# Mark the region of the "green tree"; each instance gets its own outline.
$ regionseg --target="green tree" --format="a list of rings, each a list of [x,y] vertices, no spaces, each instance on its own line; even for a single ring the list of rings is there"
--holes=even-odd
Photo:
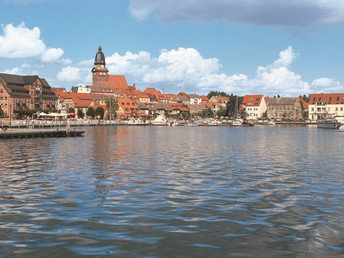
[[[95,111],[96,116],[100,116],[101,119],[103,119],[104,115],[104,109],[101,107],[97,107],[97,109]]]
[[[209,99],[214,96],[224,96],[229,97],[229,95],[227,93],[223,92],[214,91],[210,91],[207,96],[208,100]]]
[[[84,118],[85,115],[81,109],[78,109],[78,118]]]
[[[227,115],[227,109],[219,109],[216,113],[217,116],[219,117],[223,117]]]
[[[94,118],[95,116],[95,109],[94,111],[93,107],[90,107],[87,109],[86,116]]]
[[[199,113],[199,116],[203,118],[214,117],[214,114],[211,108],[208,107],[204,109]]]
[[[117,114],[116,112],[118,111],[119,107],[119,105],[117,101],[113,98],[110,98],[106,100],[106,105],[108,112],[108,119],[117,118]]]
[[[303,96],[301,95],[298,97],[306,101],[307,102],[309,102],[310,98],[309,94],[307,97],[305,94]]]
[[[231,94],[230,96],[229,94],[229,102],[228,102],[226,107],[227,115],[233,117],[235,112],[236,100],[236,95]],[[238,109],[236,114],[240,114],[241,115],[239,112],[241,104],[242,104],[243,98],[244,97],[238,97],[238,101],[237,106]]]

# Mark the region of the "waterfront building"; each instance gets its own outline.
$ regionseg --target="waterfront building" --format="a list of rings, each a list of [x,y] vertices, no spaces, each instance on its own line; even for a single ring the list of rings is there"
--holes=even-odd
[[[185,106],[186,105],[190,104],[190,97],[185,92],[181,92],[177,94],[177,100],[178,102],[182,102]]]
[[[140,93],[136,98],[137,102],[146,103],[150,103],[151,101],[151,100],[148,94],[144,93]]]
[[[159,102],[166,103],[168,102],[168,98],[163,94],[159,91],[154,88],[147,88],[142,92],[149,96],[151,100],[151,102]]]
[[[202,97],[200,95],[194,94],[188,94],[188,95],[190,99],[190,104],[192,105],[197,104],[195,105],[200,105],[202,101]]]
[[[268,104],[267,107],[267,114],[269,119],[290,119],[295,120],[300,119],[303,117],[302,113],[302,109],[300,99],[296,97],[282,97],[278,98],[275,97],[270,99]]]
[[[202,105],[203,104],[188,104],[187,106],[190,112],[190,114],[197,114],[203,111],[204,109]]]
[[[264,116],[265,113],[267,109],[267,107],[264,96],[262,95],[245,95],[242,102],[242,107],[244,110],[246,114],[246,118],[250,120],[254,119],[258,119]]]
[[[171,107],[170,115],[178,115],[188,113],[189,111],[188,107],[185,104],[181,103],[169,103],[170,109]]]
[[[121,98],[117,98],[118,105],[119,107],[117,112],[116,110],[117,116],[117,117],[124,118],[130,117],[133,116],[138,116],[142,113],[141,112],[136,103],[131,98],[123,97]]]
[[[168,103],[176,103],[178,102],[177,95],[173,94],[164,94],[166,98]]]
[[[23,118],[27,116],[32,116],[41,112],[49,113],[50,112],[55,112],[58,104],[58,99],[47,81],[43,78],[38,77],[37,75],[23,76],[10,74],[0,73],[0,116]]]
[[[328,118],[332,118],[336,116],[344,116],[344,93],[331,93],[329,94],[319,93],[317,94],[311,94],[310,96],[309,107],[309,116],[308,116],[310,120],[315,120]]]
[[[212,96],[209,101],[215,103],[219,104],[221,106],[219,107],[226,108],[227,103],[229,102],[229,98],[225,96]]]

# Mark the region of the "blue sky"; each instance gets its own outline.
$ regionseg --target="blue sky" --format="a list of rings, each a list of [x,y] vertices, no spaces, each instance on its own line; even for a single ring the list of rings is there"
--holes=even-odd
[[[261,93],[268,95],[294,96],[316,92],[343,92],[344,74],[344,33],[343,1],[307,0],[239,0],[90,0],[0,0],[1,11],[0,22],[0,72],[20,74],[37,74],[48,79],[50,85],[69,88],[73,85],[91,83],[91,68],[98,46],[102,45],[109,69],[111,74],[124,74],[129,84],[135,83],[138,89],[142,90],[147,87],[155,87],[166,92],[175,93],[181,91],[192,93],[206,93],[213,89],[230,93],[245,94]]]

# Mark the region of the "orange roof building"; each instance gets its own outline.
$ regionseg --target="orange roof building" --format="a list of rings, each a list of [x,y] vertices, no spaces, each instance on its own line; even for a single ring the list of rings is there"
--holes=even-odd
[[[119,109],[117,112],[117,116],[120,117],[129,117],[139,115],[141,114],[141,112],[136,103],[130,98],[124,97],[122,98],[118,98],[116,99],[118,103],[119,107]]]
[[[320,93],[316,94],[311,94],[310,96],[309,107],[309,119],[314,120],[329,118],[337,116],[344,116],[344,93]]]
[[[242,102],[242,106],[247,115],[247,119],[251,120],[254,119],[262,118],[267,110],[267,106],[263,95],[245,95]]]

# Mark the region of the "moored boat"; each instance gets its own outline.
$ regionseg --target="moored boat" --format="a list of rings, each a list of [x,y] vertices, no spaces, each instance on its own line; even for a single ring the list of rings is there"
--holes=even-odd
[[[336,117],[329,119],[320,120],[317,122],[317,126],[318,128],[329,129],[338,129],[343,126],[344,121],[344,117],[342,116],[336,116]]]

